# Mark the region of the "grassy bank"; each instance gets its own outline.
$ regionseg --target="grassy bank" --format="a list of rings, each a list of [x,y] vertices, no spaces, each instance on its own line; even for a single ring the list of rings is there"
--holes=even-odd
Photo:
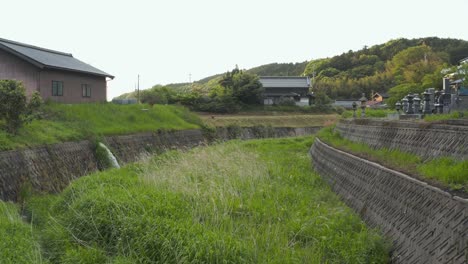
[[[457,119],[468,119],[468,111],[452,111],[451,113],[447,114],[437,114],[423,116],[425,121],[433,122],[446,120]]]
[[[126,134],[139,132],[154,131],[161,129],[186,129],[199,128],[201,121],[198,117],[182,107],[156,105],[152,107],[145,105],[126,105],[104,104],[77,104],[73,105],[59,104],[46,104],[43,110],[43,118],[24,125],[16,136],[7,134],[4,130],[0,130],[0,150],[6,150],[37,145],[44,144],[49,144],[66,141],[85,139],[96,136]]]
[[[32,222],[40,244],[44,260],[54,263],[386,263],[388,252],[386,243],[376,232],[367,228],[356,214],[347,208],[320,178],[312,172],[307,151],[314,139],[307,138],[259,140],[243,142],[236,141],[204,148],[198,148],[185,153],[172,151],[136,165],[131,165],[119,170],[112,170],[81,178],[58,196],[35,197],[26,203],[28,219]]]
[[[374,149],[363,143],[356,143],[344,138],[337,132],[335,132],[333,127],[323,128],[318,134],[318,137],[327,143],[333,146],[369,159],[377,162],[391,168],[424,178],[435,181],[450,189],[468,193],[468,161],[460,161],[447,157],[441,157],[436,159],[428,160],[423,159],[417,155],[396,150],[390,150],[385,148],[379,149]]]
[[[255,113],[243,113],[235,115],[220,115],[200,114],[201,119],[207,124],[213,126],[227,126],[234,125],[242,127],[248,127],[262,125],[276,127],[299,127],[326,126],[335,123],[339,117],[337,114],[325,114],[321,115],[315,114],[314,115],[310,114],[309,115],[296,113],[274,113],[270,112],[268,115],[261,112]]]

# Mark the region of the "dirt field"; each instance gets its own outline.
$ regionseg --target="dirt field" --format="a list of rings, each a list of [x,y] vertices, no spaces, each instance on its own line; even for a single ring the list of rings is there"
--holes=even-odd
[[[270,125],[274,127],[296,127],[319,126],[325,126],[330,125],[336,122],[339,116],[335,114],[325,114],[327,115],[311,114],[276,114],[270,115],[250,113],[246,114],[242,114],[231,115],[199,114],[203,121],[207,124],[213,126],[221,126],[236,125],[244,127],[259,125]]]

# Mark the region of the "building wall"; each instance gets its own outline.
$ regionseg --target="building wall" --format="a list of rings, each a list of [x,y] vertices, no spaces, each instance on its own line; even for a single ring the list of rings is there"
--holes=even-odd
[[[107,97],[107,85],[105,77],[84,74],[57,70],[44,70],[40,72],[39,90],[42,98],[51,100],[56,102],[67,103],[77,103],[100,102],[106,101]],[[52,96],[52,81],[63,81],[63,96]],[[83,97],[81,84],[87,84],[91,86],[91,97]]]
[[[40,69],[33,65],[5,51],[0,49],[0,80],[17,80],[22,82],[26,89],[27,96],[29,96],[38,89],[39,73]]]
[[[271,95],[274,96],[283,94],[296,93],[301,95],[302,96],[307,96],[308,92],[309,92],[309,88],[305,87],[306,88],[292,88],[288,87],[282,88],[276,88],[264,87],[264,94],[267,96]]]
[[[99,102],[106,101],[107,97],[107,87],[106,78],[104,77],[72,72],[46,69],[42,70],[35,66],[5,51],[0,50],[0,80],[4,79],[11,80],[17,80],[22,82],[26,89],[26,93],[28,97],[35,91],[39,91],[44,100],[49,99],[53,101],[65,103],[76,103]],[[63,96],[52,96],[52,80],[57,81],[63,81]],[[81,84],[87,84],[91,86],[91,97],[83,97]]]

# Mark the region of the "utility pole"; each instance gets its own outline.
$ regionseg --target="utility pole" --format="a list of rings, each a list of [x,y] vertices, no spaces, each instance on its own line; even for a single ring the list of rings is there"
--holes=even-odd
[[[139,85],[140,77],[138,73],[137,88],[137,102],[140,103],[140,92]]]
[[[313,70],[312,75],[313,73],[312,85],[311,86],[312,90],[313,90],[315,83],[316,72],[315,71],[315,63],[313,66]]]

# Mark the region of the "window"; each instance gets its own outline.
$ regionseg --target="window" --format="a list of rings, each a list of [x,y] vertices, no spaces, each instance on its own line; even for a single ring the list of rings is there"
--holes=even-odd
[[[82,89],[82,96],[85,97],[91,97],[91,88],[89,84],[83,84],[81,85]]]
[[[63,81],[52,81],[52,96],[63,96]]]

